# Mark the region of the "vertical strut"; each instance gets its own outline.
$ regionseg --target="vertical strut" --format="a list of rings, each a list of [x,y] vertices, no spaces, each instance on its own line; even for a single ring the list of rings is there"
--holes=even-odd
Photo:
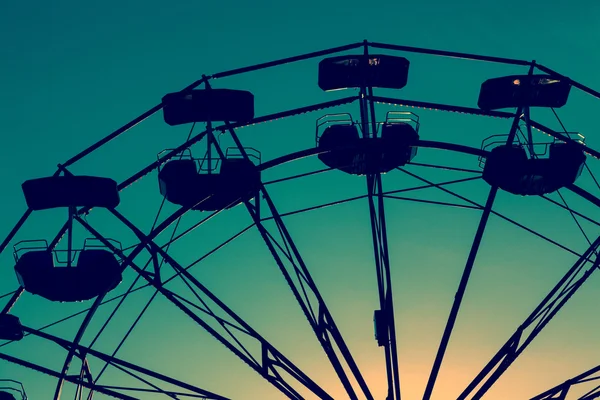
[[[399,370],[396,339],[395,322],[391,275],[383,199],[383,192],[381,175],[367,175],[368,196],[374,255],[377,277],[380,308],[384,316],[384,332],[377,332],[379,336],[383,334],[385,338],[384,348],[388,386],[388,392],[386,400],[400,400],[400,389]]]
[[[387,383],[388,387],[386,400],[401,400],[399,370],[396,337],[391,276],[384,207],[384,201],[381,174],[368,174],[366,177],[374,257],[377,278],[380,310],[383,316],[383,323],[378,322],[376,329],[383,328],[385,332],[377,332],[377,334],[385,336],[383,344],[385,357]],[[370,100],[373,96],[373,88],[366,84],[364,77],[360,90],[359,101],[361,116],[361,123],[363,127],[363,137],[367,138],[371,136],[374,140],[377,135],[377,126],[374,102]],[[362,76],[367,77],[368,62],[362,64],[363,71]],[[368,45],[365,40],[364,47],[364,57],[368,61]],[[369,136],[369,127],[372,132]]]
[[[71,267],[73,259],[72,255],[73,251],[72,245],[73,239],[73,217],[76,211],[76,207],[70,206],[68,208],[68,213],[67,232],[68,236],[67,251],[67,267]]]

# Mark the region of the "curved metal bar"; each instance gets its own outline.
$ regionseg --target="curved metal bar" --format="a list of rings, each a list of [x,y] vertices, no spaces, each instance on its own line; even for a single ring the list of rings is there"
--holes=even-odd
[[[500,111],[488,111],[475,108],[437,103],[418,101],[377,96],[368,96],[369,99],[375,102],[384,103],[401,106],[410,106],[420,108],[460,113],[464,113],[488,117],[505,118],[514,118],[517,114]]]
[[[536,64],[536,68],[552,76],[568,80],[571,85],[591,95],[596,98],[600,99],[600,92],[599,92],[580,83],[549,68],[542,65]]]
[[[204,76],[180,91],[191,90],[210,79],[215,79],[272,67],[344,51],[360,47],[364,45],[369,47],[449,57],[517,65],[531,66],[535,63],[528,61],[463,53],[388,44],[364,41],[363,43],[355,43],[273,61],[235,69],[213,74],[208,77]],[[162,108],[162,103],[157,105],[115,131],[62,164],[67,167],[114,139],[157,112]],[[600,99],[600,93],[550,69],[539,64],[535,64],[537,68],[552,75],[563,77],[569,80],[572,85]],[[486,112],[476,109],[470,109],[465,107],[449,106],[454,108],[459,113],[462,108],[474,114],[484,115],[501,114],[509,114],[495,111]],[[427,103],[412,102],[416,104],[421,103],[428,108]],[[373,97],[373,101],[380,101]]]
[[[367,42],[370,47],[408,52],[425,54],[470,60],[507,64],[515,65],[528,66],[533,64],[529,61],[498,57],[478,55],[466,53],[445,51],[406,46],[395,45],[373,42]]]
[[[318,57],[353,49],[363,46],[363,43],[355,43],[347,45],[341,46],[319,51],[309,53],[297,56],[290,57],[274,61],[262,63],[251,66],[239,68],[218,73],[211,75],[210,78],[216,79],[239,74],[272,67]]]
[[[25,389],[22,383],[16,380],[10,379],[0,379],[0,382],[9,382],[17,385],[21,388],[7,387],[1,387],[0,389],[3,389],[13,391],[21,395],[22,396],[22,400],[27,400],[27,397]]]
[[[485,150],[468,146],[451,143],[436,141],[423,140],[419,140],[417,144],[418,147],[439,149],[452,151],[466,154],[470,154],[475,156],[486,157],[491,153]]]
[[[595,157],[600,159],[600,152],[589,147],[577,141],[542,124],[533,120],[529,120],[531,126],[560,140],[571,144],[579,148],[583,151]]]
[[[430,109],[436,109],[442,111],[465,113],[484,116],[502,118],[513,118],[518,115],[500,111],[486,111],[473,108],[436,103],[416,101],[383,97],[373,96],[372,101],[402,106],[409,106]],[[572,144],[595,157],[600,159],[600,152],[584,145],[575,140],[540,123],[530,119],[529,124],[539,130],[565,142]]]
[[[238,127],[242,127],[249,126],[254,124],[272,121],[280,118],[284,118],[325,108],[328,108],[351,103],[357,99],[357,95],[336,100],[320,103],[313,105],[307,106],[266,115],[262,117],[258,117],[248,122],[231,124],[231,126]],[[120,191],[136,181],[159,167],[163,163],[167,161],[185,149],[198,142],[208,134],[208,130],[200,133],[176,148],[168,152],[152,163],[118,185]],[[228,125],[221,125],[212,129],[224,131]],[[83,214],[80,211],[78,215]]]
[[[59,169],[63,167],[67,167],[71,165],[102,146],[111,141],[154,114],[163,108],[162,103],[155,106],[110,134],[71,158],[61,165],[59,165]],[[203,77],[202,79],[198,80],[184,88],[181,92],[184,92],[193,89],[207,80]]]
[[[417,143],[417,147],[430,148],[446,150],[477,156],[486,157],[489,155],[489,151],[484,150],[468,146],[445,142],[424,140],[419,140]],[[310,148],[292,153],[270,160],[259,165],[258,168],[262,171],[293,161],[323,153],[328,151],[316,147],[314,148]]]

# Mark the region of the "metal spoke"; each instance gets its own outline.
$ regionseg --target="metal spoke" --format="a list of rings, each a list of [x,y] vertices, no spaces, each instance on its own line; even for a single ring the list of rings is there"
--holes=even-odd
[[[388,385],[387,400],[400,399],[400,386],[394,310],[392,288],[391,274],[383,196],[383,189],[380,174],[367,176],[369,209],[373,246],[375,265],[377,278],[379,298],[379,309],[383,316],[383,323],[378,324],[377,328],[383,327],[384,332],[377,332],[379,344],[384,347]],[[384,336],[382,341],[379,336]]]
[[[466,289],[485,230],[490,215],[492,211],[492,207],[499,188],[494,185],[490,190],[482,214],[467,260],[450,313],[435,359],[427,384],[424,394],[423,400],[430,400],[439,371],[451,336]],[[508,145],[512,144],[517,131],[521,113],[521,108],[520,106],[513,119],[506,143]],[[531,67],[530,75],[534,69]]]
[[[600,257],[596,257],[591,267],[587,269],[583,268],[590,262],[590,259],[600,246],[600,236],[594,242],[569,270],[566,274],[548,294],[537,307],[477,376],[461,394],[457,400],[463,400],[469,397],[474,400],[479,399],[483,396],[542,330],[600,265]],[[479,390],[473,394],[478,386]]]

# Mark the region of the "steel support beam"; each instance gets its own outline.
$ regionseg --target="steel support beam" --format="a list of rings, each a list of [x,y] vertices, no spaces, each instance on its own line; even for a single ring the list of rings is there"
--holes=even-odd
[[[399,368],[396,339],[395,321],[391,275],[387,236],[387,231],[384,207],[384,192],[380,173],[366,175],[367,192],[373,249],[379,300],[379,311],[383,319],[383,324],[380,320],[377,325],[379,329],[383,328],[384,332],[377,332],[378,336],[384,335],[384,341],[379,336],[377,339],[381,347],[383,341],[387,386],[386,400],[401,400]],[[359,95],[359,102],[363,137],[372,140],[377,140],[377,123],[373,95],[373,87],[367,86],[367,82],[363,80]],[[365,40],[364,45],[364,56],[369,57],[368,44]],[[365,70],[362,76],[366,76]]]
[[[115,216],[137,235],[144,244],[163,258],[165,262],[201,292],[204,297],[203,303],[211,302],[223,317],[218,317],[215,311],[205,307],[200,314],[187,306],[172,292],[168,290],[146,273],[132,261],[127,264],[152,285],[168,300],[176,306],[269,382],[291,399],[301,399],[302,397],[281,375],[279,370],[286,372],[297,383],[309,390],[321,399],[333,399],[329,395],[265,339],[240,317],[236,314],[161,248],[151,240],[121,214],[115,210],[110,210]],[[83,226],[113,252],[121,257],[126,258],[116,247],[80,217],[76,217]],[[261,350],[259,354],[253,355],[242,345],[240,340],[236,338],[236,334],[245,338],[253,340]],[[235,332],[231,331],[230,327],[235,327]]]
[[[523,323],[508,340],[504,345],[460,395],[457,400],[464,400],[468,398],[473,400],[481,398],[501,376],[558,312],[571,297],[591,275],[598,267],[600,263],[600,257],[596,257],[590,268],[584,269],[600,245],[600,237],[598,237],[580,258],[576,262]]]
[[[384,315],[385,332],[377,332],[378,335],[384,335],[385,339],[384,348],[388,389],[386,400],[401,399],[400,387],[399,368],[397,349],[395,321],[391,275],[384,204],[384,194],[380,174],[367,176],[369,210],[373,245],[374,256],[378,288],[379,304],[379,309]]]
[[[467,260],[450,313],[432,368],[424,393],[423,400],[430,400],[441,365],[451,336],[466,289],[475,260],[483,237],[496,195],[499,189],[498,186],[492,186],[488,195],[476,233],[468,256]],[[518,128],[522,108],[518,108],[513,119],[506,143],[508,145],[512,144]],[[533,67],[530,67],[529,75],[533,72]]]
[[[594,387],[577,400],[590,400],[600,398],[600,366],[596,366],[583,373],[564,382],[530,399],[531,400],[565,400],[569,391],[573,386],[593,382]]]

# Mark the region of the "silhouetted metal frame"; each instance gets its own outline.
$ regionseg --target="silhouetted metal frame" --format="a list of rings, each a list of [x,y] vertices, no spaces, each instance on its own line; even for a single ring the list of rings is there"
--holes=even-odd
[[[192,144],[199,141],[208,133],[206,131],[197,135],[186,143],[187,146],[182,145],[169,152],[152,164],[118,186],[119,191],[159,166],[163,162],[175,156],[182,150]],[[96,299],[93,307],[91,308],[79,329],[74,342],[78,343],[84,334],[85,330],[97,308],[101,303],[103,299]],[[292,114],[311,111],[320,107],[326,107],[332,104],[337,105],[352,101],[352,97],[331,102],[324,103],[292,110]],[[63,383],[71,361],[74,355],[70,352],[65,360],[61,374],[61,377],[58,382],[55,394],[55,400],[59,398]],[[71,216],[68,221],[63,226],[48,248],[52,249],[56,246],[67,230],[69,233],[72,222]],[[5,307],[8,311],[12,306],[20,294],[15,294],[9,303]],[[65,163],[61,165],[55,175],[61,172],[69,174]],[[85,213],[90,210],[84,207],[77,212],[78,216]],[[290,112],[277,113],[273,118],[278,118],[283,115],[290,114]],[[26,219],[25,215],[24,217],[20,225],[13,230],[14,234]],[[23,291],[22,287],[19,291]],[[8,237],[6,241],[8,244]]]
[[[69,375],[64,379],[67,381],[93,390],[99,393],[105,394],[114,398],[125,400],[138,400],[136,398],[118,393],[98,385],[92,385],[80,379]],[[58,372],[34,363],[28,362],[7,354],[0,353],[0,359],[40,372],[57,378],[61,375]]]
[[[351,400],[358,399],[341,361],[335,352],[333,345],[336,345],[343,358],[345,365],[350,371],[367,399],[374,399],[369,389],[341,334],[300,253],[263,183],[261,181],[259,194],[266,202],[284,245],[277,242],[264,225],[256,209],[248,202],[244,202],[252,218],[271,254],[281,271],[321,345]],[[228,130],[243,157],[249,161],[248,155],[233,128],[229,128]],[[277,251],[276,246],[284,253],[289,265],[287,265]],[[313,294],[317,304],[313,306],[308,294]],[[218,149],[220,156],[224,157],[222,151]],[[313,311],[317,308],[317,314]]]
[[[184,149],[197,142],[206,136],[207,130],[197,135],[182,145],[169,152],[130,178],[118,185],[118,190],[120,191],[160,166],[160,165],[176,155]],[[293,115],[348,103],[355,100],[356,96],[299,108],[274,114],[260,118],[256,118],[249,124]],[[64,363],[63,369],[60,374],[55,395],[55,400],[59,397],[61,388],[66,376],[71,361],[74,355],[69,353]],[[101,299],[97,300],[94,305],[88,312],[88,316],[80,327],[76,336],[76,343],[80,340],[90,320],[97,308],[101,303]],[[31,214],[31,210],[28,210],[6,238],[0,250],[3,250]],[[70,224],[70,219],[64,225],[50,245],[50,249],[54,248],[69,228]],[[12,307],[24,289],[20,288],[13,296],[9,302],[5,307],[6,313]],[[61,172],[69,173],[66,167],[69,163],[59,165],[58,171],[54,174],[57,175]],[[127,257],[132,258],[143,250],[143,243]],[[78,216],[89,212],[89,208],[84,207],[77,211]],[[98,143],[88,149],[90,152],[97,148]],[[116,136],[116,132],[110,136],[111,140]],[[124,132],[124,130],[119,130],[119,134]],[[143,275],[151,276],[147,272]],[[184,210],[181,215],[188,210]],[[107,143],[107,140],[102,143]]]
[[[538,395],[531,398],[530,400],[565,400],[568,393],[571,388],[576,385],[583,384],[595,381],[598,385],[579,398],[579,400],[590,400],[600,398],[600,365],[567,380],[563,383]]]
[[[596,257],[590,268],[584,269],[600,246],[600,238],[599,236],[541,302],[525,321],[518,328],[505,344],[460,395],[457,400],[463,400],[472,394],[471,399],[476,400],[482,397],[525,349],[574,294],[600,265],[600,257]],[[525,330],[533,326],[529,334]],[[479,386],[479,390],[473,393]]]
[[[73,342],[79,344],[90,322],[101,303],[106,293],[105,293],[95,298],[92,306],[87,313],[83,321],[79,327]],[[75,355],[75,348],[73,347],[69,349],[62,367],[55,391],[54,399],[59,400],[66,377],[68,373],[69,367]]]
[[[279,60],[236,69],[206,76],[183,89],[182,92],[191,90],[209,79],[215,79],[267,68],[353,49],[361,46],[415,53],[507,64],[527,66],[534,67],[552,76],[568,80],[571,85],[599,99],[600,93],[584,85],[541,65],[526,61],[504,58],[419,48],[415,47],[393,45],[363,41],[363,43],[357,43]],[[163,107],[159,104],[128,123],[65,162],[63,166],[69,166],[119,136],[158,111]],[[443,105],[436,105],[435,103],[411,102],[416,104],[428,105],[441,110],[460,112],[466,112],[470,111],[474,114],[494,116],[501,116],[496,112],[482,112],[476,109]],[[32,212],[28,209],[0,246],[1,253]],[[564,141],[579,145],[577,142],[534,121],[530,121],[532,126]],[[157,168],[160,163],[156,162],[120,185],[119,189],[124,188],[138,179]],[[577,194],[585,193],[584,197],[596,205],[600,204],[599,199],[574,185],[571,188]],[[13,296],[10,301],[4,308],[3,313],[8,312],[21,293],[22,287]],[[592,149],[580,145],[586,152],[600,159],[600,153]],[[391,100],[396,104],[405,104],[409,105],[410,101],[383,98],[371,100]],[[190,146],[193,139],[183,144],[180,148],[184,148]],[[229,127],[243,126],[248,124],[235,124]],[[260,122],[260,118],[256,118],[251,123]],[[90,210],[79,210],[84,213]],[[199,137],[194,141],[200,141]]]
[[[80,326],[73,342],[73,346],[69,349],[58,380],[54,398],[56,400],[60,398],[62,387],[68,372],[70,364],[75,355],[75,350],[83,336],[87,327],[98,308],[101,304],[106,292],[95,299],[93,304],[90,308]],[[177,218],[178,218],[189,210],[182,207],[178,212],[174,213],[175,219],[165,221],[156,228],[151,234],[147,236],[146,240],[152,240],[168,227]],[[147,247],[147,242],[143,240],[128,256],[122,258],[123,260],[122,269],[126,268],[129,263],[140,253]],[[159,282],[159,277],[152,274],[154,282]],[[70,217],[67,226],[72,227],[72,220]],[[75,216],[79,222],[83,221],[77,216]],[[102,238],[104,242],[111,243],[104,238]],[[112,244],[110,248],[115,248]],[[87,222],[84,226],[87,228]],[[66,172],[68,171],[63,167]],[[205,200],[204,198],[201,202]],[[145,274],[150,274],[146,272]]]
[[[489,192],[475,236],[466,263],[454,300],[442,337],[423,396],[423,400],[430,400],[443,360],[462,302],[467,286],[478,252],[497,193],[500,188],[496,185],[492,185]],[[522,107],[519,107],[513,118],[512,124],[506,141],[506,145],[511,145],[515,137],[521,116],[522,111]],[[533,72],[533,63],[529,71],[530,76]]]
[[[238,324],[237,329],[257,341],[262,350],[262,359],[260,363],[249,357],[242,351],[189,308],[172,292],[150,277],[148,273],[142,275],[148,282],[160,291],[162,295],[174,304],[191,318],[263,377],[291,399],[298,399],[302,398],[279,374],[275,367],[279,367],[290,375],[294,379],[321,398],[330,399],[332,398],[273,346],[269,343],[252,328],[240,317],[236,314],[161,248],[144,234],[126,218],[115,210],[110,210],[123,224],[132,230],[143,242],[144,246],[148,246],[159,255],[176,271],[184,277],[198,289],[220,309],[225,314]],[[123,256],[120,250],[107,240],[103,236],[80,217],[75,218],[93,235],[116,254]],[[127,264],[137,272],[142,274],[142,269],[131,261]],[[169,217],[164,223],[170,223],[177,218]],[[214,318],[222,326],[223,320]],[[243,348],[242,344],[236,343]]]
[[[462,152],[464,153],[476,155],[484,155],[487,153],[475,148],[470,148],[463,146],[450,143],[446,143],[427,141],[423,141],[423,144],[420,143],[420,147],[438,148]],[[282,163],[307,156],[307,155],[316,154],[318,153],[318,149],[307,149],[307,150],[294,153],[293,154],[284,156],[272,161],[268,164],[264,164],[260,167],[273,167]],[[594,197],[588,194],[587,193],[587,197]]]
[[[22,383],[16,380],[10,379],[0,379],[0,383],[4,384],[4,382],[8,382],[17,386],[21,388],[17,388],[8,386],[4,387],[0,387],[0,390],[9,390],[19,394],[22,398],[22,400],[28,400],[25,389]]]
[[[495,215],[504,220],[546,241],[563,250],[578,257],[583,256],[576,251],[530,228],[496,211],[492,210],[491,214]],[[431,185],[452,196],[462,200],[478,208],[483,210],[484,206],[442,186],[442,185],[430,181],[402,168],[397,168],[402,172],[411,176],[423,182]]]
[[[446,186],[473,180],[480,179],[480,177],[472,177],[438,183],[434,183],[389,191],[384,193],[385,197],[403,200],[415,201],[434,204],[476,209],[481,210],[483,206],[475,205],[469,206],[457,204],[423,200],[419,199],[395,196],[395,194],[408,192],[435,187],[439,188]],[[291,215],[337,205],[361,199],[365,199],[369,195],[361,195],[305,208],[287,212],[280,214],[281,218]],[[184,268],[189,269],[240,236],[254,226],[254,222],[244,228],[224,242],[218,245]],[[150,286],[151,284],[147,283],[139,287],[131,288],[124,293],[103,301],[101,305],[103,305]],[[163,248],[175,242],[185,236],[206,221],[206,218],[199,222],[161,246]],[[41,331],[62,322],[80,315],[90,310],[89,308],[70,315],[60,320],[38,329]],[[570,211],[581,217],[585,218],[589,221],[599,226],[600,224],[576,211],[570,209]],[[161,283],[165,285],[180,275],[176,273]],[[565,209],[565,206],[550,199],[546,199]],[[260,221],[268,221],[273,219],[273,217],[263,217]],[[13,296],[18,291],[15,291],[1,297]],[[295,176],[291,178],[296,178],[301,176]],[[12,342],[10,341],[0,347]],[[131,248],[135,248],[138,245],[135,245]],[[25,332],[25,337],[29,334]],[[265,185],[269,184],[270,182],[265,183]]]
[[[344,368],[333,348],[332,342],[336,344],[346,363],[367,399],[373,399],[369,389],[335,323],[302,258],[270,196],[267,191],[265,186],[261,181],[259,190],[256,196],[256,201],[253,206],[249,201],[244,201],[245,205],[276,263],[279,267],[309,323],[350,398],[358,399]],[[266,201],[284,243],[282,247],[268,231],[262,222],[259,208],[261,195]],[[244,159],[250,161],[246,151],[234,130],[227,121],[228,130]],[[315,312],[307,293],[307,289],[317,300],[318,318]],[[276,247],[283,251],[291,266],[291,272],[287,269],[283,259],[277,251]],[[225,160],[225,155],[217,142],[212,141],[221,159]],[[294,274],[297,279],[297,285],[294,280]],[[209,123],[206,128],[212,129]],[[211,88],[207,82],[206,87]],[[294,256],[289,252],[290,248]],[[287,251],[282,250],[285,246]]]
[[[426,141],[421,147],[425,147],[445,149],[450,150],[457,151],[469,154],[478,155],[482,154],[485,155],[485,152],[483,152],[479,149],[473,148],[467,148],[463,146],[453,144],[449,144],[437,142]],[[282,163],[307,156],[307,154],[315,154],[318,152],[317,149],[306,149],[308,150],[298,152],[288,155],[278,158],[280,159],[273,160],[269,163],[269,167],[273,167]],[[437,186],[439,185],[429,183],[432,185]],[[588,196],[594,198],[589,193]],[[582,192],[586,193],[585,191]]]

